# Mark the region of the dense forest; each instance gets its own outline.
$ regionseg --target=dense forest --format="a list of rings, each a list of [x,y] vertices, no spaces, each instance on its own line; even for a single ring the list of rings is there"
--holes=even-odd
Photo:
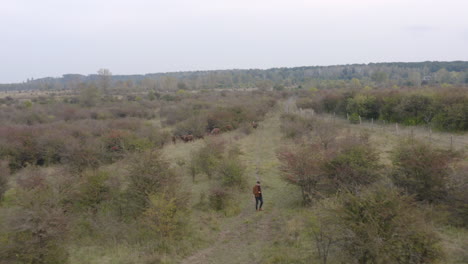
[[[257,69],[241,70],[224,70],[181,72],[147,74],[143,75],[112,75],[108,69],[102,69],[96,74],[92,74],[87,76],[78,74],[66,74],[59,78],[53,78],[29,79],[23,83],[9,84],[0,84],[0,90],[48,90],[75,89],[86,84],[102,85],[119,88],[170,90],[184,89],[188,90],[238,88],[266,88],[298,87],[323,89],[328,88],[344,88],[356,85],[356,81],[365,86],[378,87],[407,86],[436,85],[464,85],[468,83],[468,62],[463,61],[445,62],[431,62],[402,63],[378,63],[326,66],[317,66],[286,68],[275,68],[264,70]]]

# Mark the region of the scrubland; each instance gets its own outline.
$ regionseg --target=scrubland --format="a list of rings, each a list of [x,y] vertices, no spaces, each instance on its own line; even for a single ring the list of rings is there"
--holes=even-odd
[[[2,100],[0,110],[0,263],[464,263],[468,262],[468,214],[466,140],[468,94],[465,87],[443,89],[376,89],[344,90],[284,89],[280,90],[179,92],[107,95],[92,88],[84,88],[78,93],[19,100],[14,98]],[[257,180],[261,181],[264,195],[264,211],[256,212],[251,188]],[[455,143],[432,140],[417,129],[429,130],[456,138]],[[399,130],[392,130],[398,122]]]

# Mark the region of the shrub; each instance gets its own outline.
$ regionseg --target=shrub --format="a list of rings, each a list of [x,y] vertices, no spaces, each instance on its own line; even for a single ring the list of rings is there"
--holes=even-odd
[[[143,212],[143,220],[145,224],[149,227],[151,231],[155,232],[159,236],[165,238],[172,237],[177,230],[182,224],[179,217],[182,210],[177,205],[175,197],[169,197],[164,193],[160,194],[150,194],[148,198],[149,202],[148,208]]]
[[[358,195],[346,194],[341,199],[341,205],[335,209],[339,226],[344,230],[341,247],[348,257],[347,263],[433,263],[443,258],[443,253],[439,245],[440,239],[425,220],[422,213],[413,205],[413,201],[409,197],[400,195],[396,189],[385,186],[380,186],[371,191],[369,190]]]
[[[352,124],[359,124],[360,121],[359,114],[355,113],[351,113],[353,114],[349,115],[349,122]]]
[[[319,140],[324,149],[328,149],[328,148],[336,139],[339,133],[339,126],[330,121],[327,121],[316,119],[313,122],[313,130],[312,132],[315,137]]]
[[[448,195],[446,201],[446,206],[450,216],[449,222],[455,226],[468,227],[468,192],[465,190],[468,190],[468,178],[467,176],[468,166],[464,165],[460,165],[455,168],[454,172],[450,176],[448,183]]]
[[[321,167],[326,157],[326,153],[320,150],[316,151],[310,146],[306,146],[295,149],[287,149],[281,150],[278,154],[278,158],[281,162],[280,169],[285,180],[291,183],[298,185],[301,189],[302,197],[304,204],[310,204],[315,196],[316,197],[321,196],[320,192],[317,188],[321,175]]]
[[[129,213],[133,215],[138,214],[143,211],[148,207],[148,195],[158,193],[164,191],[170,194],[175,194],[176,190],[176,186],[178,183],[178,179],[173,171],[169,167],[169,163],[164,158],[160,152],[156,151],[146,152],[133,156],[128,170],[129,174],[129,185],[127,191]]]
[[[209,195],[209,199],[210,207],[215,210],[219,211],[225,209],[227,205],[229,197],[229,193],[224,189],[219,187],[214,187],[216,188],[211,189]]]
[[[224,158],[220,163],[218,167],[218,173],[220,177],[222,184],[226,186],[233,187],[241,188],[245,186],[246,182],[245,175],[245,167],[242,163],[241,160],[236,157],[230,158]]]
[[[301,146],[294,149],[283,149],[278,153],[278,157],[281,163],[280,168],[282,172],[284,179],[289,182],[300,186],[304,204],[310,204],[313,198],[322,198],[340,191],[347,190],[355,192],[364,186],[374,182],[378,179],[378,157],[373,150],[364,139],[357,138],[353,136],[348,136],[343,139],[336,145],[341,147],[324,149],[320,145],[312,144]]]
[[[418,200],[432,202],[444,199],[447,195],[447,183],[449,172],[449,164],[451,160],[450,153],[436,149],[425,143],[420,142],[413,139],[405,139],[397,146],[393,153],[392,161],[395,168],[392,174],[392,177],[396,185],[402,188],[410,194],[414,194]]]
[[[9,169],[6,163],[7,162],[4,162],[0,161],[0,202],[2,199],[3,195],[8,189],[8,180],[10,173]]]
[[[225,147],[225,142],[221,139],[210,139],[205,141],[205,146],[201,147],[198,151],[194,152],[192,156],[192,159],[194,163],[199,170],[201,172],[207,175],[210,180],[216,171],[216,169],[223,156],[224,151]]]
[[[378,156],[372,148],[367,144],[354,144],[356,145],[347,146],[323,165],[323,171],[328,187],[333,192],[345,189],[352,191],[356,191],[363,186],[373,183],[378,179],[378,171],[379,167],[378,162]]]
[[[99,205],[110,198],[110,187],[105,183],[109,178],[109,174],[105,172],[99,171],[88,171],[82,174],[81,180],[77,188],[78,193],[74,199],[79,207],[83,209],[90,209],[94,213],[96,213]]]
[[[293,139],[296,138],[300,138],[308,133],[312,131],[313,123],[313,119],[309,118],[305,118],[297,114],[289,113],[284,113],[281,117],[281,126],[280,128],[285,138],[289,138]]]
[[[53,191],[45,185],[41,185],[29,190],[24,190],[20,188],[16,191],[13,207],[6,209],[2,209],[1,217],[0,236],[0,259],[6,263],[24,263],[53,264],[60,264],[68,262],[68,255],[65,241],[68,229],[68,220],[60,203]]]

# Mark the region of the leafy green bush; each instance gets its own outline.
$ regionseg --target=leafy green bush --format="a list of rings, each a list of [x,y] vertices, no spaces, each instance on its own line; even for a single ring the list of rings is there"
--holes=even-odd
[[[77,187],[77,193],[74,199],[81,210],[85,210],[89,209],[96,214],[99,204],[109,199],[110,199],[110,187],[105,183],[109,178],[109,174],[105,172],[101,171],[87,171],[83,173],[83,174]]]
[[[177,189],[178,179],[161,153],[157,151],[151,151],[137,154],[132,157],[130,165],[128,169],[128,174],[129,184],[126,192],[128,212],[132,215],[137,215],[144,211],[148,206],[149,204],[148,195],[166,192],[170,195],[175,195]]]
[[[378,156],[372,148],[367,144],[358,144],[360,143],[346,147],[342,150],[323,165],[323,171],[325,175],[327,184],[333,191],[344,189],[356,191],[361,187],[375,182],[379,177],[378,171],[379,167],[378,162]]]
[[[148,196],[149,204],[148,208],[144,211],[142,216],[145,224],[149,229],[157,235],[163,238],[170,238],[174,237],[175,233],[183,226],[184,222],[184,209],[177,205],[177,201],[175,197],[168,197],[166,193],[161,193],[157,194],[152,194]]]
[[[225,148],[225,142],[221,139],[214,139],[213,138],[205,140],[205,145],[195,152],[191,153],[192,159],[191,163],[198,168],[197,171],[201,172],[207,175],[210,180],[216,172],[219,163],[222,159]]]
[[[416,196],[417,199],[432,202],[443,200],[447,195],[447,185],[449,173],[449,164],[451,160],[451,154],[434,148],[426,143],[420,142],[413,139],[405,139],[397,146],[393,153],[392,161],[395,169],[391,175],[396,185],[402,188],[407,192]]]
[[[245,175],[245,166],[242,164],[241,160],[236,157],[231,157],[233,158],[228,157],[223,159],[220,163],[217,169],[222,183],[225,186],[241,188],[245,186],[246,182]]]
[[[334,209],[337,216],[338,225],[343,229],[341,248],[347,256],[347,263],[435,263],[442,259],[444,255],[440,245],[440,239],[432,228],[430,224],[425,221],[423,215],[414,205],[410,197],[399,195],[398,190],[387,186],[380,186],[357,195],[347,194],[341,198],[341,205]]]

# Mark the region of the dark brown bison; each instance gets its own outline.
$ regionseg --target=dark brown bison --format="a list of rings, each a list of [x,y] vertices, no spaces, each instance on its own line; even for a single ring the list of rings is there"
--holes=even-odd
[[[186,143],[192,141],[193,141],[194,138],[193,135],[189,134],[190,135],[181,135],[180,138]]]
[[[258,123],[257,123],[254,121],[253,120],[251,124],[254,129],[256,129],[258,127]]]
[[[173,144],[176,144],[176,141],[177,139],[175,135],[174,136],[173,134],[172,139]]]
[[[220,133],[220,129],[219,128],[215,128],[211,131],[211,135],[218,135]]]

